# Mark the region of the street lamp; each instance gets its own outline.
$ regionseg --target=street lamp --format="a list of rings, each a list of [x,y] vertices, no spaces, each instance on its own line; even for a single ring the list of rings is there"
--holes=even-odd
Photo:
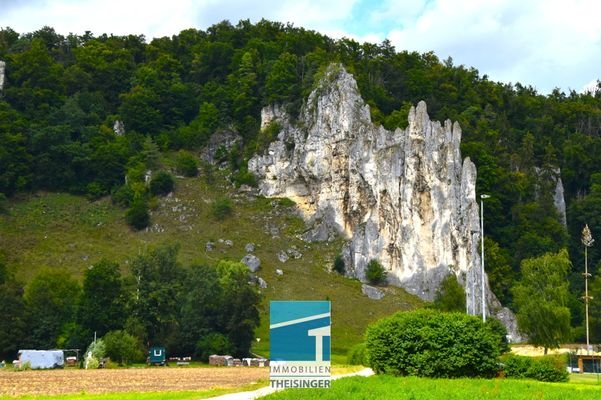
[[[483,204],[483,200],[492,197],[487,194],[480,194],[481,204],[481,208],[480,212],[481,220],[481,268],[482,300],[482,316],[483,322],[486,322],[485,297],[485,283],[484,260],[484,235]]]
[[[584,298],[585,302],[585,309],[586,331],[586,335],[587,355],[589,352],[590,347],[589,340],[589,314],[588,316],[589,300],[593,298],[588,296],[588,278],[592,275],[588,273],[587,249],[593,245],[594,241],[591,234],[590,230],[587,224],[586,224],[582,232],[581,241],[585,247],[585,270],[584,274],[585,284],[585,294]]]

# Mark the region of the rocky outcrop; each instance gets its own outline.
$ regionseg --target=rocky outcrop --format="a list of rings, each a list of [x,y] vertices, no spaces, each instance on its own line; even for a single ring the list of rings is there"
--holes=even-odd
[[[377,259],[388,271],[388,282],[400,286],[424,299],[433,299],[437,286],[450,273],[454,273],[466,288],[469,307],[476,315],[481,312],[481,275],[479,249],[480,232],[478,206],[475,195],[476,167],[468,158],[462,161],[460,152],[461,126],[448,120],[443,124],[429,119],[426,104],[422,101],[408,113],[408,129],[391,132],[372,123],[369,108],[361,98],[355,79],[339,65],[331,65],[294,123],[279,107],[268,107],[262,111],[262,127],[276,120],[281,128],[276,141],[264,153],[249,160],[249,168],[259,179],[260,192],[266,196],[289,197],[295,201],[312,228],[304,237],[310,240],[329,240],[336,234],[343,234],[348,240],[343,252],[348,274],[365,281],[365,268],[370,259]],[[492,294],[486,300],[489,309],[502,309]]]
[[[6,65],[4,61],[0,60],[0,94],[3,90],[5,78],[5,65]]]

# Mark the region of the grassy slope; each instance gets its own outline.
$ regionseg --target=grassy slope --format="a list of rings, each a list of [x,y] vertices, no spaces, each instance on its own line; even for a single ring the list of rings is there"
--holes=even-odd
[[[80,197],[58,193],[39,193],[10,203],[8,215],[0,215],[0,251],[5,254],[8,265],[14,269],[18,278],[26,282],[42,268],[62,268],[81,278],[85,269],[102,258],[119,262],[124,273],[128,273],[128,264],[133,257],[163,243],[180,243],[179,259],[183,264],[202,263],[213,265],[220,259],[240,260],[245,254],[245,245],[252,242],[256,245],[255,253],[261,260],[261,269],[258,273],[269,285],[263,292],[262,323],[257,332],[258,342],[254,351],[268,356],[268,300],[282,300],[303,299],[310,300],[331,299],[333,311],[333,352],[338,355],[333,361],[342,361],[347,349],[359,341],[368,323],[396,311],[422,306],[420,300],[397,288],[386,288],[387,296],[381,301],[370,300],[361,294],[359,282],[328,272],[334,257],[340,250],[342,241],[331,243],[306,243],[298,238],[306,227],[289,202],[248,196],[233,189],[222,177],[217,177],[219,184],[207,185],[202,178],[178,179],[174,196],[159,199],[152,216],[153,230],[134,233],[124,222],[124,210],[112,205],[108,197],[92,202]],[[232,201],[234,214],[220,222],[212,215],[212,203],[220,197],[229,197]],[[303,254],[302,258],[281,263],[277,257],[278,252],[294,246]],[[208,241],[215,242],[215,249],[207,253],[205,246]],[[219,240],[233,240],[231,248]],[[276,275],[276,269],[283,269],[283,276]]]

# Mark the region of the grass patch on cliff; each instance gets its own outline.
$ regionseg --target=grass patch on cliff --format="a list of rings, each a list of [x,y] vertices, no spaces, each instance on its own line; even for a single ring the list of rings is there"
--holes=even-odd
[[[346,362],[346,350],[360,342],[367,324],[394,312],[423,306],[422,301],[399,288],[385,288],[386,296],[378,302],[361,295],[361,282],[343,277],[330,270],[343,242],[339,240],[331,243],[307,243],[299,238],[306,229],[302,219],[298,216],[294,203],[286,199],[270,199],[254,196],[237,190],[226,180],[224,172],[217,172],[215,183],[209,184],[201,177],[177,179],[175,192],[170,196],[158,198],[155,208],[151,210],[151,226],[146,230],[135,232],[125,224],[124,209],[113,205],[108,197],[90,202],[86,198],[60,193],[38,193],[10,200],[5,214],[0,214],[0,253],[4,254],[8,266],[15,272],[18,279],[27,282],[43,267],[65,269],[79,278],[90,265],[104,258],[120,263],[124,275],[129,273],[129,264],[134,257],[164,243],[180,243],[179,261],[186,265],[194,263],[214,265],[221,259],[240,261],[246,254],[245,247],[248,242],[255,245],[254,254],[261,259],[261,268],[257,275],[265,280],[268,286],[263,292],[260,326],[256,333],[255,352],[269,356],[269,300],[332,300],[332,342],[335,362]],[[231,214],[221,220],[214,217],[214,202],[224,198],[230,199]],[[278,260],[278,252],[294,249],[303,255],[296,260],[292,255],[284,264]],[[213,243],[213,251],[207,251],[207,242]],[[284,272],[281,276],[276,273],[277,268]]]

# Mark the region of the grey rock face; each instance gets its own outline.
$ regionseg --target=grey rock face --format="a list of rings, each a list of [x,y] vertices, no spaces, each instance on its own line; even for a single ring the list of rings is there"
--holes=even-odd
[[[125,133],[125,126],[123,122],[124,121],[117,120],[114,122],[113,129],[114,133],[118,136],[123,136]]]
[[[261,262],[259,258],[254,255],[250,254],[248,254],[242,258],[241,262],[245,264],[249,269],[253,273],[258,271],[260,267]]]
[[[211,136],[207,145],[202,151],[200,156],[202,160],[211,163],[216,163],[224,154],[221,153],[230,151],[232,147],[242,140],[241,136],[231,131],[222,131]]]
[[[384,292],[380,289],[366,284],[362,284],[361,290],[364,295],[365,295],[369,298],[375,300],[380,300],[385,296]]]
[[[6,65],[4,61],[0,60],[0,92],[2,92],[4,84],[5,78],[5,65]]]
[[[467,290],[468,305],[476,315],[481,313],[481,284],[483,277],[480,268],[479,243],[480,239],[479,208],[475,198],[476,168],[469,158],[462,160],[460,152],[461,129],[458,123],[447,120],[443,124],[429,119],[425,103],[421,102],[408,113],[408,129],[391,132],[371,123],[369,108],[361,98],[355,79],[339,65],[331,65],[317,88],[310,96],[295,125],[281,108],[271,106],[262,111],[263,126],[276,119],[282,128],[277,137],[264,154],[257,155],[249,161],[249,168],[259,179],[260,193],[266,196],[291,198],[297,205],[312,229],[304,236],[305,240],[329,240],[333,234],[343,235],[348,241],[344,251],[347,274],[365,281],[365,268],[370,259],[376,259],[387,269],[389,281],[424,299],[432,300],[441,281],[450,273],[454,273]],[[488,289],[487,310],[500,310],[501,306]]]

